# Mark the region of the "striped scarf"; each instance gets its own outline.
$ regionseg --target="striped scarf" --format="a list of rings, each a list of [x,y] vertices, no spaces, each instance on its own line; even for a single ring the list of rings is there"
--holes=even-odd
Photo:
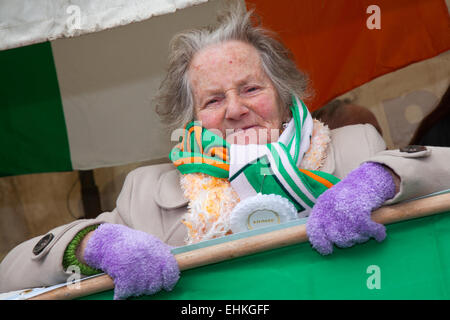
[[[219,178],[226,178],[242,200],[260,193],[265,194],[278,194],[290,200],[298,212],[310,211],[319,195],[339,181],[339,179],[330,174],[319,171],[299,169],[303,157],[310,147],[310,140],[313,127],[313,120],[305,104],[296,97],[293,97],[291,109],[293,117],[277,142],[266,144],[254,144],[244,145],[230,144],[220,136],[207,129],[202,127],[199,123],[194,121],[187,124],[180,142],[172,150],[169,156],[172,162],[182,174],[197,173],[203,173]]]

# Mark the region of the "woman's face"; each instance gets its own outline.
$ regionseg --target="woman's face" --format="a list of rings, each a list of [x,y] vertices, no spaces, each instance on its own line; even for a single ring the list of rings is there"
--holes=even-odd
[[[189,78],[194,98],[194,105],[196,120],[201,121],[203,128],[218,130],[230,143],[245,144],[253,143],[260,144],[277,141],[282,122],[281,115],[280,100],[272,82],[263,70],[259,54],[255,48],[243,42],[237,41],[230,41],[208,47],[195,54],[189,69]]]

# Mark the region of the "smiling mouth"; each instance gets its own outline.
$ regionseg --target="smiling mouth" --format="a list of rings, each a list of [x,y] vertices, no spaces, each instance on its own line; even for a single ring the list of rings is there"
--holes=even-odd
[[[257,144],[260,139],[259,137],[261,133],[260,130],[264,130],[264,128],[260,126],[256,125],[246,126],[248,127],[237,128],[233,130],[233,131],[228,134],[226,139],[229,143],[236,144],[244,144],[242,145],[251,144]]]
[[[246,127],[231,129],[233,130],[227,129],[226,136],[226,141],[232,144],[239,144],[243,145],[250,144],[264,144],[269,143],[273,141],[277,141],[280,135],[280,132],[274,129],[269,129],[265,127],[258,125],[252,125]]]
[[[251,129],[255,129],[259,127],[258,125],[253,125],[249,126],[241,128],[234,129],[234,132],[233,133],[243,132],[248,130]]]

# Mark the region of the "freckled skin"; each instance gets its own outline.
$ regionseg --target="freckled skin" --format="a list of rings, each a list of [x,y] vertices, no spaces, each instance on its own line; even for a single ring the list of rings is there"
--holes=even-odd
[[[264,143],[273,142],[270,133],[270,129],[279,130],[282,122],[281,115],[280,100],[272,82],[263,70],[258,52],[252,46],[240,41],[229,41],[221,44],[213,45],[202,50],[194,56],[189,69],[189,77],[194,97],[194,107],[197,120],[201,121],[203,126],[209,129],[217,129],[231,143],[247,144],[252,143]],[[262,130],[266,130],[268,134],[263,133]]]

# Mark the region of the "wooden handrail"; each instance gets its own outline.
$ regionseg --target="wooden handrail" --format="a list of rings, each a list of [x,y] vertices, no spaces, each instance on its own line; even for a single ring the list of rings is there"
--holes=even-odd
[[[305,224],[296,226],[218,244],[174,255],[181,271],[227,260],[260,252],[268,250],[308,241]],[[447,193],[379,208],[372,213],[372,220],[385,225],[393,223],[427,216],[448,211],[450,211],[450,193]],[[29,300],[61,300],[72,299],[112,289],[114,288],[113,280],[107,274],[89,279],[80,282],[78,286],[65,286],[33,297]]]

